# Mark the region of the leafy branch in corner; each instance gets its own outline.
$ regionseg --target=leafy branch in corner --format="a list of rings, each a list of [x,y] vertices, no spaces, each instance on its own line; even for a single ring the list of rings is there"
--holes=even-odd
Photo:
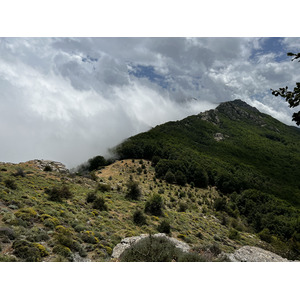
[[[288,90],[288,89],[287,85],[285,88],[280,88],[276,90],[271,89],[274,96],[280,96],[284,98],[288,102],[290,107],[293,108],[299,105],[300,103],[300,82],[297,82],[295,87],[294,87],[293,91]],[[297,111],[299,112],[293,114],[293,116],[292,120],[295,121],[298,126],[300,125],[300,111]],[[293,57],[292,61],[297,60],[300,62],[300,53],[297,53],[297,54],[289,52],[287,55]]]

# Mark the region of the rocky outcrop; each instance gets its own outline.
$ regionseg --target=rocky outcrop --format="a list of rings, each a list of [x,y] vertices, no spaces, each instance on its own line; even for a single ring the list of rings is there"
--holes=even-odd
[[[146,234],[141,234],[143,235],[124,238],[121,242],[114,247],[112,254],[112,258],[119,258],[124,251],[131,246],[142,239],[147,237],[150,235]],[[184,252],[189,252],[190,248],[191,247],[187,244],[174,238],[170,237],[163,233],[158,233],[151,236],[156,237],[165,237],[175,245],[175,247],[183,251]]]
[[[230,254],[222,254],[225,255],[232,262],[287,262],[290,261],[278,255],[266,250],[257,247],[249,246],[244,246]]]
[[[37,159],[33,160],[27,162],[30,163],[31,163],[37,166],[40,170],[44,170],[46,167],[50,167],[52,171],[63,173],[65,173],[69,172],[65,165],[60,162],[58,162],[50,160],[40,160]]]

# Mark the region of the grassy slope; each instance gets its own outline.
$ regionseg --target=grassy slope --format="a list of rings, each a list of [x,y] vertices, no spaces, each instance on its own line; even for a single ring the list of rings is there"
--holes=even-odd
[[[229,252],[242,245],[255,245],[267,248],[267,244],[259,240],[255,234],[243,231],[247,229],[239,219],[240,241],[228,238],[231,227],[230,223],[223,226],[218,218],[222,218],[212,208],[214,200],[220,196],[215,188],[203,189],[193,188],[167,184],[163,181],[153,181],[154,170],[149,161],[144,161],[141,165],[139,161],[118,161],[99,172],[96,181],[82,177],[66,175],[38,170],[35,166],[24,163],[18,165],[8,164],[0,164],[0,228],[11,228],[15,235],[11,240],[4,235],[0,235],[1,259],[13,260],[13,242],[17,240],[26,240],[44,246],[47,253],[44,257],[39,257],[40,261],[56,261],[71,260],[75,253],[81,253],[81,259],[96,261],[108,261],[113,248],[122,238],[150,232],[156,233],[158,224],[163,220],[169,221],[172,229],[172,236],[183,240],[199,250],[206,246],[215,244],[223,251]],[[136,209],[144,209],[145,202],[154,193],[160,193],[164,200],[164,216],[160,217],[147,215],[147,225],[138,226],[134,224],[132,216]],[[109,211],[101,211],[92,208],[92,203],[86,203],[86,195],[90,192],[96,190],[99,181],[109,183],[113,189],[104,193],[97,191],[97,195],[103,195]],[[45,190],[55,186],[61,186],[62,182],[68,186],[73,195],[70,199],[65,199],[60,203],[49,201]],[[142,192],[141,200],[135,201],[126,198],[126,183],[130,175],[139,182]],[[59,244],[72,245],[70,255],[53,253],[53,248]],[[16,190],[6,187],[6,179],[12,179],[17,185]],[[21,167],[27,176],[12,176]],[[181,202],[186,204],[186,212],[178,211]],[[136,170],[144,164],[143,172],[139,175]],[[26,259],[16,258],[21,261]]]

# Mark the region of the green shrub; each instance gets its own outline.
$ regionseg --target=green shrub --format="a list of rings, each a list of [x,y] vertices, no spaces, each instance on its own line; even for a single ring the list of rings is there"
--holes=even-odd
[[[111,186],[108,184],[103,183],[99,183],[97,188],[98,188],[99,191],[103,192],[107,192],[111,191]]]
[[[229,232],[229,233],[228,237],[233,240],[240,240],[240,236],[239,232],[235,229],[231,229]]]
[[[186,253],[181,253],[178,257],[178,262],[207,262],[207,259],[205,257],[201,256],[198,254],[194,252],[190,252]]]
[[[153,194],[151,198],[146,202],[145,207],[145,212],[156,216],[160,216],[163,214],[162,211],[163,205],[163,201],[162,197],[158,194]]]
[[[14,251],[13,254],[19,258],[20,258],[25,261],[30,262],[37,262],[41,261],[41,258],[45,256],[50,255],[49,254],[45,248],[45,247],[41,245],[36,243],[32,243],[25,240],[18,240],[13,243],[13,247]]]
[[[165,220],[164,220],[158,225],[157,230],[161,233],[163,233],[170,234],[171,230],[171,226],[170,226],[169,222],[168,222]]]
[[[86,198],[86,202],[89,203],[93,203],[97,198],[97,196],[95,192],[91,192],[87,194]]]
[[[124,251],[120,257],[120,260],[124,262],[171,262],[174,258],[178,256],[178,250],[172,242],[163,237],[155,237],[149,236],[151,237],[144,238],[134,244],[129,248]]]
[[[15,256],[8,255],[2,254],[0,254],[0,262],[16,262],[17,260]]]
[[[24,177],[27,175],[25,174],[23,169],[21,168],[17,168],[17,171],[12,175],[16,177],[18,176],[23,177]]]
[[[226,211],[226,207],[227,203],[225,198],[217,198],[214,202],[214,207],[216,211]]]
[[[10,240],[14,240],[16,237],[16,235],[13,229],[8,227],[1,227],[0,230],[0,237],[3,237],[4,236],[10,239]]]
[[[127,190],[126,197],[130,199],[137,200],[139,200],[141,196],[141,190],[139,186],[139,183],[131,180],[125,185],[127,186]]]
[[[107,211],[108,209],[106,203],[105,205],[105,201],[103,197],[98,196],[95,200],[94,199],[93,206],[91,206],[95,209],[97,209],[101,211]]]
[[[17,186],[14,180],[10,179],[6,179],[4,182],[6,187],[10,189],[15,190],[17,189]]]
[[[188,207],[187,203],[183,202],[180,202],[179,205],[178,211],[181,212],[185,212],[188,208]]]
[[[165,176],[165,180],[169,183],[171,184],[176,182],[176,180],[175,176],[171,170],[168,170],[168,171]]]
[[[15,216],[20,219],[27,222],[32,223],[33,223],[33,221],[37,219],[37,212],[32,208],[22,208],[20,209],[14,213]]]
[[[47,189],[46,192],[48,195],[48,200],[56,202],[62,202],[63,199],[68,199],[72,197],[72,194],[69,188],[69,187],[64,184],[60,187],[53,187],[51,190]]]
[[[72,251],[67,247],[63,245],[56,245],[55,247],[54,245],[52,252],[53,250],[53,253],[60,255],[67,258],[71,258],[72,254]]]
[[[272,235],[271,235],[269,230],[268,228],[264,228],[258,235],[259,235],[260,239],[268,243],[271,243],[272,241]]]
[[[182,171],[178,170],[175,174],[176,182],[179,186],[180,185],[184,186],[186,184],[187,180],[185,175],[184,175]]]
[[[90,231],[83,231],[80,235],[80,237],[84,242],[92,244],[97,244],[99,241],[97,237],[96,238],[94,232]]]
[[[145,225],[146,223],[146,218],[142,211],[138,210],[134,212],[133,216],[133,220],[135,224],[140,225]]]

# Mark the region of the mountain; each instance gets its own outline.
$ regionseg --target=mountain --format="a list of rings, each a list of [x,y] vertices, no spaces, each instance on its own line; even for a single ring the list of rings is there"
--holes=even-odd
[[[162,179],[169,170],[175,174],[179,169],[184,175],[188,183],[192,182],[197,186],[216,185],[220,191],[226,193],[239,192],[251,188],[255,188],[283,199],[294,206],[300,207],[300,187],[298,178],[300,178],[300,131],[297,127],[288,126],[250,106],[240,99],[220,104],[216,109],[188,117],[180,121],[170,122],[156,127],[147,132],[131,137],[115,149],[120,158],[142,158],[154,160],[157,176]]]
[[[259,247],[292,260],[300,258],[299,185],[297,181],[299,174],[299,152],[300,134],[297,128],[285,125],[239,100],[221,104],[215,109],[174,122],[169,122],[128,139],[113,149],[119,160],[106,160],[101,156],[93,157],[75,173],[70,172],[59,162],[36,160],[18,164],[0,163],[0,261],[111,261],[124,259],[112,255],[124,240],[132,240],[148,234],[153,238],[159,233],[166,234],[178,244],[187,243],[188,253],[180,253],[164,241],[164,259],[175,261],[219,261],[241,252]],[[130,255],[142,252],[145,243],[138,246],[138,251],[132,251]],[[258,254],[267,252],[255,250]],[[153,242],[151,248],[158,244]]]

